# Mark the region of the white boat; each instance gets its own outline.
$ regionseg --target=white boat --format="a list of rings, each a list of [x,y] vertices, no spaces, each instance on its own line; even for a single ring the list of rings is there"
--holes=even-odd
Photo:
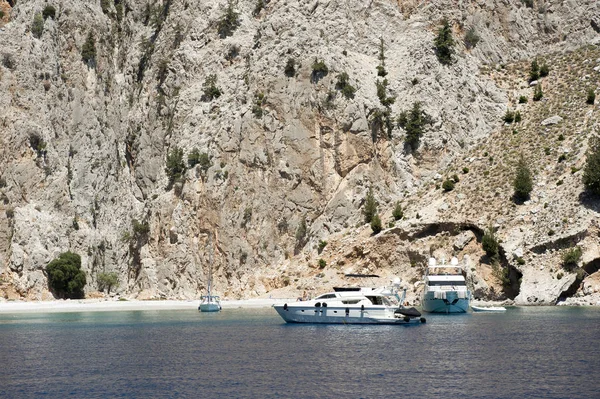
[[[471,309],[475,312],[505,312],[506,308],[505,307],[485,306],[477,306],[471,305]]]
[[[222,309],[219,296],[210,295],[210,288],[207,295],[201,297],[201,302],[198,308],[200,312],[217,312]]]
[[[456,257],[453,257],[450,265],[446,265],[444,261],[439,266],[434,258],[430,258],[424,279],[424,287],[421,304],[423,311],[433,313],[466,313],[469,307],[471,296],[471,292],[467,289],[465,277]]]
[[[427,322],[417,309],[402,306],[403,301],[398,294],[399,278],[391,287],[382,287],[377,289],[361,287],[341,288],[334,288],[334,292],[325,293],[313,299],[273,305],[278,314],[288,323],[352,324],[390,324],[397,325],[418,324]],[[379,277],[375,275],[347,275],[347,277]]]
[[[212,270],[213,256],[211,247],[209,266],[209,272],[207,290],[207,295],[201,296],[201,301],[198,308],[199,312],[218,312],[222,309],[219,296],[212,295],[211,291],[212,281]],[[209,239],[211,246],[212,247],[212,234]]]

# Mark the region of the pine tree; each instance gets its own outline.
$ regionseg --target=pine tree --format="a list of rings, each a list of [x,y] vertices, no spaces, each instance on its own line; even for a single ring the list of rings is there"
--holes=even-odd
[[[532,174],[522,154],[517,164],[515,178],[513,183],[514,191],[514,198],[519,201],[524,201],[528,199],[533,188],[533,183]]]
[[[41,13],[36,13],[34,17],[31,29],[31,31],[34,37],[39,39],[42,36],[44,27],[44,19]]]
[[[94,67],[96,62],[96,56],[95,39],[91,31],[90,31],[82,48],[81,56],[83,61],[89,66]]]
[[[530,82],[538,80],[540,76],[540,72],[539,67],[537,60],[534,59],[531,64],[530,71],[530,75],[529,80]]]
[[[419,141],[425,130],[425,125],[432,123],[432,118],[426,112],[422,110],[420,102],[414,102],[411,111],[402,111],[398,118],[398,125],[406,131],[406,141],[414,151],[418,147]]]
[[[371,223],[374,217],[377,213],[377,208],[378,204],[374,196],[372,188],[370,188],[366,196],[363,211],[364,219],[365,223]]]
[[[583,175],[583,183],[587,190],[596,196],[600,197],[600,138],[596,136],[590,139],[588,151],[586,155],[586,163]]]
[[[378,214],[375,214],[372,219],[370,225],[371,228],[374,234],[378,234],[383,229],[381,220]]]
[[[399,201],[397,201],[395,205],[395,207],[392,213],[392,217],[393,216],[395,220],[399,220],[403,218],[403,210]]]
[[[541,84],[538,83],[535,87],[534,91],[533,100],[535,101],[539,101],[543,97],[543,93],[542,89]]]
[[[486,231],[482,238],[482,246],[487,255],[493,263],[497,263],[499,259],[498,260],[499,254],[499,244],[494,231],[493,226],[490,225]]]
[[[434,41],[434,43],[437,59],[444,65],[449,65],[453,62],[452,57],[455,51],[454,48],[455,42],[452,36],[452,30],[449,23],[447,19],[444,19],[442,27],[438,30],[438,34]]]

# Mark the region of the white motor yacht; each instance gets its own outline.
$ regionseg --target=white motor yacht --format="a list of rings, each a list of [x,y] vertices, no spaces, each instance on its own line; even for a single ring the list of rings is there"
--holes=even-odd
[[[424,289],[422,299],[422,307],[423,311],[433,313],[464,313],[468,310],[471,297],[471,292],[467,289],[465,277],[456,257],[453,257],[450,265],[446,265],[444,261],[439,266],[434,258],[430,258],[427,270],[424,279]]]
[[[273,305],[278,314],[288,323],[356,324],[417,324],[427,322],[415,308],[405,308],[402,304],[404,298],[400,298],[398,294],[399,279],[396,279],[394,285],[377,289],[361,287],[341,288],[334,288],[334,292],[327,293],[310,300]],[[347,277],[379,277],[375,275],[347,275]]]

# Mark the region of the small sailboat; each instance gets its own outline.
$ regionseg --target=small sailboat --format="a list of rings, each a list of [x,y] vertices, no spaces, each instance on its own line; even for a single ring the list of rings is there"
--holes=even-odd
[[[211,290],[212,286],[212,265],[213,261],[212,234],[209,238],[211,242],[211,249],[209,263],[209,271],[207,291],[207,295],[201,296],[201,301],[198,310],[201,312],[218,312],[222,309],[220,301],[220,297],[212,294]]]

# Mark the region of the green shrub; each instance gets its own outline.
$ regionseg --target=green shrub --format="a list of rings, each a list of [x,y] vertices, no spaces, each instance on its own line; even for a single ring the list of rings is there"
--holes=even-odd
[[[489,225],[482,238],[482,247],[486,254],[491,260],[493,263],[497,263],[499,260],[499,243],[495,235],[495,230],[494,232],[493,226]]]
[[[384,107],[389,108],[395,101],[395,96],[389,96],[388,98],[387,91],[387,87],[389,83],[388,83],[387,79],[383,79],[383,81],[377,80],[376,83],[377,95],[381,103]]]
[[[589,142],[589,147],[586,156],[586,162],[583,175],[583,183],[586,189],[594,195],[600,198],[600,138],[597,136],[593,136]]]
[[[133,219],[132,222],[133,238],[137,239],[138,238],[146,236],[149,232],[150,230],[148,222],[144,221],[145,222],[140,222],[136,219]]]
[[[263,114],[263,107],[266,103],[266,98],[263,92],[258,92],[256,93],[255,94],[255,100],[252,108],[252,112],[256,118],[262,118]]]
[[[191,168],[197,165],[200,165],[200,169],[205,173],[212,165],[209,155],[206,153],[200,153],[198,149],[194,148],[187,158],[188,160],[188,166]]]
[[[565,154],[561,154],[558,159],[558,161],[559,163],[565,161],[567,157],[566,156]]]
[[[398,118],[398,126],[404,129],[406,133],[406,143],[410,145],[413,150],[417,148],[419,141],[425,130],[425,126],[432,123],[432,119],[425,111],[421,109],[421,102],[414,102],[411,110],[401,112]]]
[[[95,67],[96,61],[96,54],[95,39],[92,32],[90,31],[82,48],[81,56],[83,61],[90,67]]]
[[[451,178],[452,178],[452,180],[456,183],[458,183],[460,180],[459,176],[457,174],[453,174]]]
[[[579,260],[580,260],[582,255],[582,249],[578,246],[571,248],[562,254],[562,265],[566,270],[571,271],[577,268]]]
[[[536,59],[534,59],[531,64],[529,76],[529,82],[535,81],[538,80],[540,76],[539,72],[539,68],[538,63]]]
[[[36,153],[38,158],[43,158],[46,156],[47,150],[46,151],[47,144],[42,138],[41,136],[36,133],[31,133],[29,137],[29,143],[31,147]]]
[[[106,288],[108,295],[112,287],[118,285],[118,274],[115,272],[101,272],[97,274],[98,289],[103,292]]]
[[[549,68],[547,64],[545,62],[540,68],[539,72],[539,76],[541,77],[545,77],[548,76],[549,72]]]
[[[523,156],[521,156],[518,162],[516,169],[515,178],[513,182],[514,196],[517,201],[524,201],[528,199],[533,188],[533,183],[532,174]]]
[[[587,92],[587,96],[586,103],[590,105],[592,105],[595,103],[595,99],[596,95],[595,96],[595,91],[593,88],[589,88]]]
[[[442,187],[446,192],[451,191],[455,188],[455,182],[451,179],[447,179],[443,182]]]
[[[527,262],[521,257],[517,257],[516,260],[517,264],[522,265],[523,265]]]
[[[307,217],[303,216],[298,225],[295,235],[296,244],[295,245],[294,252],[298,254],[299,250],[305,246],[307,241],[307,231],[308,233],[307,226],[306,218]]]
[[[56,11],[55,7],[51,5],[47,5],[42,12],[43,18],[45,21],[48,17],[49,18],[55,19]]]
[[[379,132],[383,138],[384,137],[391,138],[394,125],[392,116],[391,115],[391,110],[388,106],[382,110],[378,108],[373,109],[369,117],[370,127],[372,131],[372,138],[375,143]]]
[[[321,254],[325,247],[326,247],[327,243],[328,242],[324,240],[320,240],[318,244],[318,254]]]
[[[370,226],[373,232],[373,234],[377,234],[382,231],[383,228],[381,220],[378,214],[377,214],[375,215],[374,215],[370,224]]]
[[[521,95],[518,100],[519,104],[523,104],[528,102],[528,100],[526,96],[522,95]]]
[[[221,39],[232,35],[235,30],[239,27],[240,23],[239,18],[239,14],[234,10],[235,4],[233,0],[228,0],[228,3],[224,13],[220,20],[217,23],[217,31]]]
[[[364,223],[371,223],[374,217],[377,213],[378,204],[374,196],[372,188],[369,188],[364,200],[364,206],[362,212],[364,216]]]
[[[296,68],[295,70],[296,64],[296,60],[293,58],[288,58],[286,65],[284,69],[284,72],[287,77],[294,77],[296,74]]]
[[[467,31],[464,38],[464,42],[467,49],[471,49],[475,47],[480,40],[480,38],[475,29],[472,25]]]
[[[75,253],[69,251],[59,254],[59,257],[51,261],[46,267],[46,271],[48,278],[49,289],[59,298],[69,298],[74,299],[83,298],[84,294],[83,290],[86,283],[86,279],[85,272],[81,270],[81,256]]]
[[[354,98],[356,90],[354,87],[349,84],[349,75],[345,72],[343,72],[339,74],[338,73],[337,78],[336,89],[340,90],[342,94],[345,98],[350,99]]]
[[[514,115],[514,122],[516,123],[520,123],[522,119],[522,117],[520,111],[516,111]]]
[[[393,218],[397,221],[398,220],[402,219],[404,215],[402,207],[399,201],[397,201],[395,205],[394,209],[392,213]]]
[[[380,51],[379,56],[380,64],[376,67],[377,71],[377,75],[381,77],[385,77],[387,75],[387,71],[385,69],[385,57],[384,50],[385,50],[384,46],[384,42],[383,38],[380,38]]]
[[[0,20],[4,18],[5,14],[3,10],[0,9]]]
[[[315,57],[315,59],[312,65],[311,82],[316,83],[321,79],[327,75],[329,71],[327,66],[326,65],[323,60],[318,61]]]
[[[533,100],[535,101],[539,101],[543,97],[543,93],[542,89],[541,84],[537,84],[535,87],[534,91]]]
[[[327,264],[325,260],[321,258],[320,260],[319,258],[318,265],[320,269],[324,269],[325,268]]]
[[[446,65],[450,65],[453,61],[452,57],[455,51],[454,48],[455,43],[452,34],[452,30],[449,23],[447,19],[443,19],[442,26],[438,31],[437,35],[434,41],[435,52],[438,59],[441,64]]]
[[[186,170],[185,164],[183,160],[183,150],[175,146],[168,154],[166,159],[166,163],[165,172],[167,175],[169,180],[168,189],[172,188],[173,184],[182,180]]]
[[[462,172],[463,170],[463,174],[468,174],[469,172],[469,168],[467,167],[463,167]]]
[[[559,280],[562,279],[564,275],[563,274],[562,272],[558,272],[556,277],[558,281]]]
[[[40,39],[43,33],[44,25],[44,19],[41,13],[36,13],[34,16],[33,22],[31,28],[32,35],[36,38]]]
[[[209,74],[206,78],[203,84],[203,95],[202,97],[203,101],[211,101],[216,98],[220,97],[222,93],[220,89],[217,86],[217,78],[216,74]]]
[[[509,109],[508,108],[503,118],[504,122],[508,124],[512,123],[514,121],[515,115],[514,111],[513,111]]]

